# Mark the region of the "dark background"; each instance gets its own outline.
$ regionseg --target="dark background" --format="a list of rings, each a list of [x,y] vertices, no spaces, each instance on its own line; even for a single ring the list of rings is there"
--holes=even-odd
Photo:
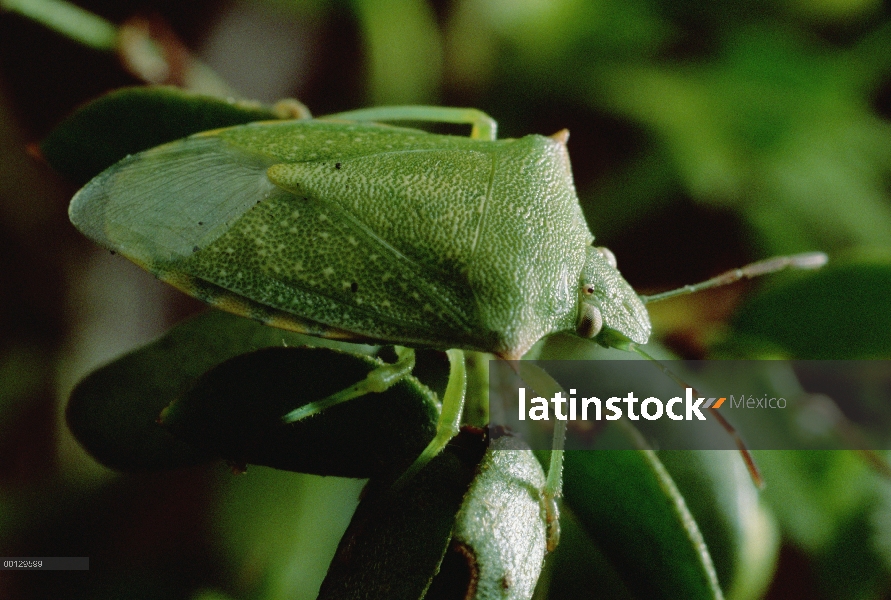
[[[676,287],[771,254],[823,250],[841,265],[887,265],[891,254],[891,19],[888,4],[873,0],[689,1],[402,0],[201,2],[79,2],[80,6],[119,25],[147,18],[155,37],[174,49],[173,36],[245,97],[268,102],[297,97],[317,115],[377,104],[434,104],[478,107],[498,119],[501,138],[567,129],[577,189],[592,232],[615,253],[625,279],[643,293]],[[200,306],[120,259],[96,250],[69,225],[65,207],[76,188],[34,157],[31,149],[77,106],[113,88],[144,83],[115,53],[89,48],[12,11],[0,12],[0,556],[91,556],[90,573],[0,573],[0,596],[11,598],[312,598],[361,487],[356,481],[322,480],[259,469],[236,481],[222,465],[162,475],[119,475],[96,464],[67,433],[62,415],[68,392],[84,373],[155,336]],[[801,485],[769,500],[784,541],[769,598],[883,598],[891,593],[891,490],[856,458],[786,460]],[[652,309],[658,338],[670,350],[686,358],[712,357],[736,347],[734,316],[756,285],[717,290]],[[825,357],[889,359],[889,344],[867,354],[822,332],[843,322],[863,327],[857,298],[869,293],[886,301],[869,309],[887,313],[891,282],[879,276],[864,293],[835,286],[833,310],[810,321],[806,306],[799,315]],[[780,356],[812,358],[787,348]],[[882,338],[882,323],[865,324]],[[762,344],[754,358],[771,355]]]

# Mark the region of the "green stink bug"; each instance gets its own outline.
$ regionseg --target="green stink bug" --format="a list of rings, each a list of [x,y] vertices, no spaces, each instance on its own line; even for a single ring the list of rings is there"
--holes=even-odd
[[[644,303],[792,266],[817,267],[826,257],[810,254],[757,263],[700,284],[651,298],[639,297],[618,272],[611,252],[594,246],[575,192],[566,145],[567,133],[496,141],[494,120],[476,110],[427,107],[382,107],[315,119],[257,123],[207,132],[128,157],[97,176],[72,199],[71,222],[99,244],[121,254],[188,293],[221,308],[283,328],[325,337],[448,349],[451,367],[439,433],[404,478],[417,471],[444,446],[460,424],[465,385],[462,350],[491,353],[506,359],[519,359],[538,339],[567,330],[606,346],[630,350],[648,342],[652,327]],[[398,363],[372,372],[365,381],[284,417],[290,422],[369,391],[382,391],[413,368],[412,351],[400,350]],[[468,123],[474,126],[470,138],[434,134],[372,122],[406,120]],[[552,498],[559,492],[560,453],[555,453],[545,495]]]
[[[493,141],[439,135],[369,123],[344,123],[318,119],[254,124],[199,135],[125,159],[92,181],[72,199],[70,214],[75,225],[101,245],[123,255],[185,291],[211,303],[284,328],[321,336],[490,352],[506,359],[519,359],[536,341],[554,332],[577,329],[589,337],[619,336],[645,344],[651,330],[646,310],[636,294],[592,242],[575,194],[564,136]]]

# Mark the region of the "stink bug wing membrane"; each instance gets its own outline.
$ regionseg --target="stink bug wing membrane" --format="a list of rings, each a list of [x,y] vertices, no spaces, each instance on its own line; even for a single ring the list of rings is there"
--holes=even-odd
[[[293,331],[343,339],[352,337],[349,333],[265,306],[222,286],[211,280],[201,279],[188,263],[201,250],[211,245],[256,204],[273,195],[283,193],[266,178],[266,170],[275,160],[213,136],[200,135],[166,145],[126,158],[100,174],[75,195],[68,210],[72,224],[104,248],[117,252],[188,294],[230,312],[257,319]]]
[[[267,157],[234,147],[215,137],[194,137],[129,157],[111,167],[95,178],[74,196],[69,209],[71,221],[86,235],[105,248],[118,252],[151,271],[155,272],[209,244],[226,230],[228,226],[275,188],[265,176],[265,171],[274,161]]]

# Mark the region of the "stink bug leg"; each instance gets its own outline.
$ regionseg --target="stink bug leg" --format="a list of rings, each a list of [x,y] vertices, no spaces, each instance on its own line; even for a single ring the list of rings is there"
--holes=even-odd
[[[708,409],[722,427],[733,439],[741,455],[752,480],[759,489],[764,487],[764,482],[760,472],[754,459],[744,441],[737,431],[724,417],[720,412],[713,407],[709,407]],[[691,387],[694,395],[698,396],[701,394],[695,388],[681,379],[656,359],[644,351],[638,345],[632,345],[631,349],[646,359],[652,361],[659,369],[683,388]]]
[[[283,423],[292,423],[318,413],[325,409],[369,393],[379,393],[385,391],[404,377],[412,372],[415,364],[414,350],[407,348],[397,347],[397,362],[379,367],[370,372],[365,379],[347,388],[318,401],[311,402],[294,410],[282,417]]]
[[[555,550],[559,542],[560,535],[558,498],[562,492],[562,478],[564,450],[567,428],[567,421],[558,419],[554,423],[553,439],[549,466],[546,481],[541,496],[541,501],[547,525],[547,548],[549,552]],[[544,370],[534,365],[520,361],[512,363],[519,376],[541,395],[551,397],[558,393],[566,393],[559,383],[555,380]]]
[[[375,107],[344,112],[325,116],[324,119],[356,121],[415,121],[466,124],[472,125],[471,138],[480,140],[495,141],[497,132],[497,123],[492,117],[476,109],[411,105],[391,106]]]
[[[448,442],[459,433],[464,406],[467,383],[466,369],[464,354],[461,350],[452,349],[447,351],[450,367],[449,377],[442,401],[442,410],[437,425],[436,435],[413,463],[399,478],[395,484],[395,488],[401,487],[443,450]]]
[[[442,408],[434,438],[412,464],[400,477],[395,484],[397,488],[404,484],[445,448],[446,444],[459,433],[465,400],[466,386],[466,373],[464,354],[461,350],[452,349],[447,351],[450,367],[449,379],[442,401]],[[282,417],[284,423],[293,423],[344,402],[371,393],[379,393],[385,391],[404,377],[411,373],[415,365],[415,354],[413,348],[397,347],[397,361],[392,364],[384,365],[370,372],[365,379],[347,388],[320,400],[306,404]]]

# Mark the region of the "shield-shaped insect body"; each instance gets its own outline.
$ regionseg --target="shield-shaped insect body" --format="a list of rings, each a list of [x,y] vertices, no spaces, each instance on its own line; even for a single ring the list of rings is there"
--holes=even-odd
[[[373,123],[317,119],[258,123],[203,133],[126,158],[96,177],[73,198],[69,213],[75,225],[99,244],[121,254],[188,293],[221,308],[291,330],[327,337],[490,352],[508,359],[520,358],[537,340],[558,331],[573,331],[611,346],[619,340],[646,343],[651,327],[644,304],[620,275],[609,252],[593,247],[574,189],[564,134],[494,141],[443,135]]]

